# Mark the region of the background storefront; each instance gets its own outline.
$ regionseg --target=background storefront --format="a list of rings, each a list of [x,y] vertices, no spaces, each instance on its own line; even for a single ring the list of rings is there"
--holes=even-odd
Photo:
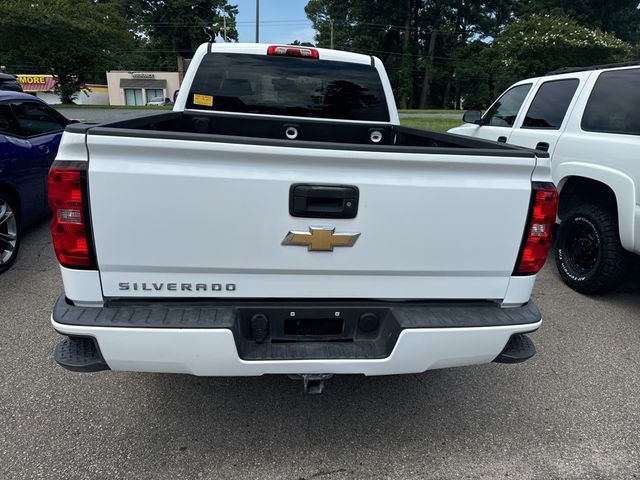
[[[59,96],[54,93],[55,81],[53,75],[29,74],[17,74],[18,81],[24,92],[33,94],[44,101],[49,104],[57,104],[61,103]],[[107,85],[93,84],[86,84],[85,89],[77,93],[73,100],[76,104],[99,105],[108,105],[109,101]]]
[[[111,105],[123,105],[138,106],[145,105],[153,98],[159,97],[173,99],[174,92],[179,89],[179,76],[178,72],[141,72],[119,71],[109,71],[107,74],[107,81],[109,93],[109,100]]]

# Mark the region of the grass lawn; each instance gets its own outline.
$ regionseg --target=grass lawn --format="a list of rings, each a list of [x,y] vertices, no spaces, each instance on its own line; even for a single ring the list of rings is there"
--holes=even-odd
[[[459,114],[461,115],[465,112],[462,110],[438,109],[398,109],[399,113],[406,113],[429,114]]]
[[[401,118],[400,120],[402,125],[411,127],[444,132],[451,128],[462,125],[462,121],[456,119],[444,118]]]

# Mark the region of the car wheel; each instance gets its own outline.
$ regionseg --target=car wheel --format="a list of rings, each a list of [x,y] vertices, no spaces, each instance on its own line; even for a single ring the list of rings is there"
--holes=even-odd
[[[578,292],[588,294],[598,294],[610,292],[622,283],[629,269],[629,255],[620,244],[617,216],[612,210],[598,205],[584,205],[570,210],[563,218],[558,230],[555,253],[556,264],[562,278],[567,285]]]
[[[14,262],[17,256],[20,244],[20,239],[19,222],[17,216],[17,207],[13,199],[0,192],[0,273],[2,273],[10,268]]]

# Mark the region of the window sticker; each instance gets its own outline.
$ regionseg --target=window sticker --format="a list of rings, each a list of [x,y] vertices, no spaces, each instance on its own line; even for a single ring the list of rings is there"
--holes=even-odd
[[[193,97],[193,104],[195,105],[199,105],[211,107],[213,106],[213,97],[209,95],[198,94],[194,94]]]

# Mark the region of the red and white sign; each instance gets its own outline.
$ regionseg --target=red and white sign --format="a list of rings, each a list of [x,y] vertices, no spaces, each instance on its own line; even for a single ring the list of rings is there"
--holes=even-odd
[[[53,91],[55,85],[55,81],[52,75],[19,74],[17,74],[19,84],[21,84],[22,88],[25,92],[48,92]]]

